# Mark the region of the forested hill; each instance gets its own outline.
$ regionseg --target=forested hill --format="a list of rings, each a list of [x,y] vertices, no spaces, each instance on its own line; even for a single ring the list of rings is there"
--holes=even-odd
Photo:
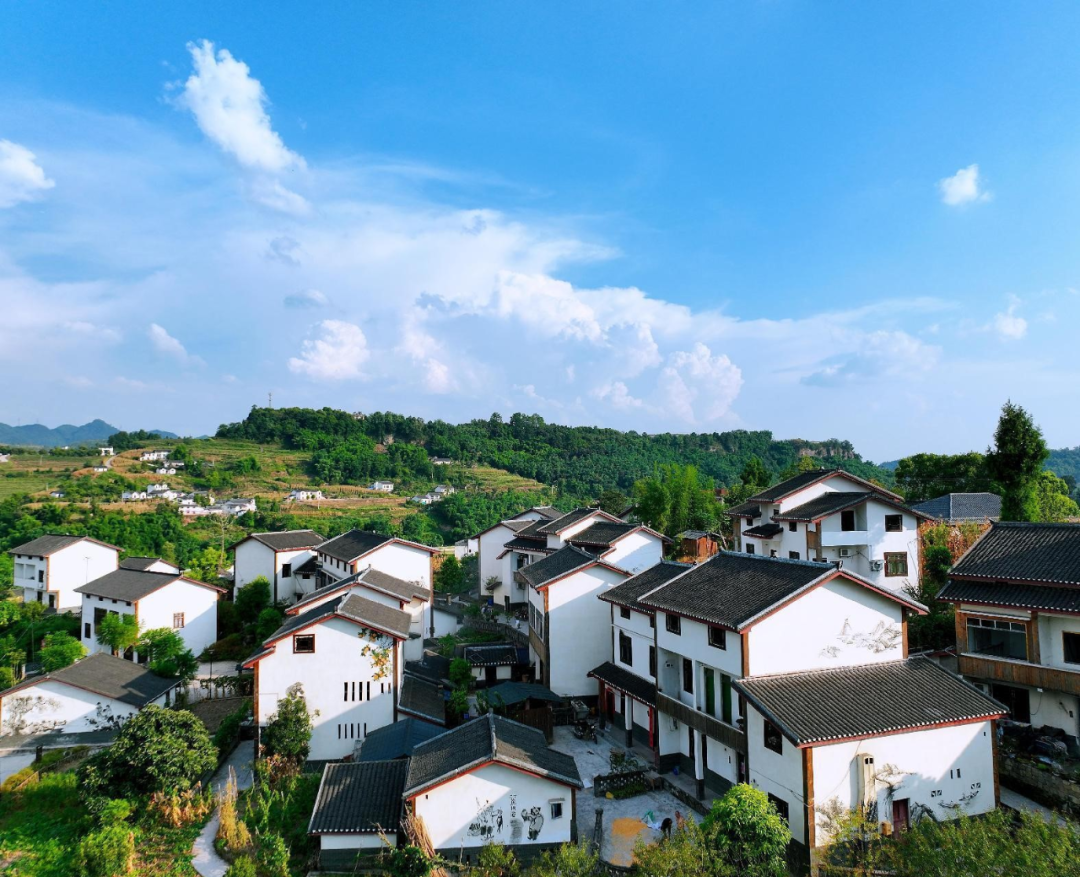
[[[65,424],[52,428],[39,424],[13,426],[0,422],[0,446],[29,446],[51,448],[68,446],[74,447],[104,442],[112,435],[118,432],[117,428],[100,419],[96,419],[80,426]],[[162,431],[155,431],[161,438],[177,438],[174,433]]]
[[[514,414],[507,420],[498,415],[457,425],[390,413],[352,414],[331,409],[271,409],[254,407],[244,421],[220,426],[217,437],[276,443],[313,452],[312,465],[326,481],[355,482],[378,475],[384,451],[403,459],[413,455],[406,448],[426,450],[428,456],[493,466],[552,485],[576,497],[595,497],[608,488],[628,491],[638,479],[652,474],[657,466],[670,463],[690,464],[722,486],[736,483],[746,462],[756,455],[775,476],[809,454],[825,466],[836,465],[861,476],[892,484],[892,474],[860,458],[849,441],[830,439],[826,441],[776,440],[769,431],[733,431],[720,433],[648,434],[593,427],[571,427],[548,423],[538,415]]]

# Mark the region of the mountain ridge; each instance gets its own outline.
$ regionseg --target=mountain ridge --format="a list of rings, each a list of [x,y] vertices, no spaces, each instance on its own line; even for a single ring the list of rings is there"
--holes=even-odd
[[[0,422],[0,446],[53,448],[67,446],[76,446],[105,441],[122,430],[98,418],[82,425],[64,424],[51,428],[39,423],[15,426]],[[175,433],[162,430],[151,430],[163,438],[172,439],[179,438]]]

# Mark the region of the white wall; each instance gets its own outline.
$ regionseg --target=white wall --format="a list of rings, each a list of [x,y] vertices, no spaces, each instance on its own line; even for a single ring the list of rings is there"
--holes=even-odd
[[[218,591],[179,579],[137,601],[140,630],[161,628],[175,629],[185,643],[197,656],[217,639],[217,606],[220,595]],[[174,617],[176,613],[184,613],[184,627],[174,628]]]
[[[573,818],[572,789],[562,784],[501,765],[491,763],[415,797],[415,813],[423,819],[434,847],[443,850],[455,850],[465,847],[480,847],[489,839],[510,846],[525,844],[559,844],[570,842]],[[538,807],[543,820],[535,839],[529,839],[530,825],[523,817]],[[562,800],[563,814],[557,821],[550,818],[550,803],[556,800]],[[490,836],[481,826],[491,826]]]
[[[0,736],[21,733],[38,733],[59,728],[69,733],[79,733],[102,729],[109,718],[126,719],[138,712],[136,707],[53,680],[49,680],[3,698],[0,704]],[[16,709],[23,713],[23,722],[17,728],[13,725]],[[166,697],[162,696],[155,703],[164,705]]]
[[[513,600],[512,583],[507,576],[508,564],[505,558],[499,559],[504,550],[504,544],[512,539],[515,534],[509,528],[500,524],[479,537],[479,573],[482,597],[492,596],[496,605],[503,605],[504,597],[509,594]],[[502,584],[494,591],[488,593],[483,584],[492,576],[499,578]]]
[[[1063,634],[1067,632],[1080,634],[1080,618],[1072,616],[1059,616],[1040,613],[1038,619],[1040,658],[1042,664],[1072,671],[1080,671],[1080,665],[1065,663],[1064,656]]]
[[[742,668],[742,647],[740,634],[730,631],[726,632],[726,648],[722,649],[708,644],[708,625],[688,618],[681,618],[681,635],[676,635],[666,630],[666,614],[657,610],[656,617],[657,642],[660,647],[676,654],[715,668],[734,678],[739,678],[743,675]],[[678,696],[670,692],[664,692],[673,697]],[[758,672],[752,665],[753,673]]]
[[[309,548],[278,552],[255,539],[248,539],[237,546],[234,553],[235,587],[239,589],[261,575],[271,583],[271,600],[294,601],[303,591],[304,582],[298,577],[281,575],[283,564],[291,564],[293,569],[301,565],[317,552]]]
[[[803,792],[803,753],[788,739],[782,738],[783,753],[777,753],[764,747],[764,719],[752,705],[747,705],[747,744],[750,783],[768,794],[773,794],[787,803],[789,810],[789,827],[795,840],[801,843],[806,843],[805,798]],[[831,789],[834,783],[823,780],[819,783],[815,775],[815,788],[821,788],[823,792]]]
[[[609,606],[613,614],[612,632],[612,660],[616,665],[625,667],[636,675],[651,681],[656,681],[649,667],[649,651],[654,641],[650,618],[647,614],[630,610],[630,618],[621,618],[619,606]],[[620,658],[619,639],[620,631],[632,639],[632,656],[633,662],[631,666],[623,664]]]
[[[379,680],[374,679],[375,667],[371,657],[361,654],[368,642],[358,636],[363,628],[342,619],[333,617],[301,632],[315,635],[315,652],[310,654],[293,653],[293,639],[291,635],[277,643],[275,651],[259,660],[256,720],[262,726],[276,710],[279,699],[285,696],[289,687],[298,682],[303,686],[309,712],[320,712],[315,718],[309,758],[316,760],[341,758],[351,754],[364,737],[364,723],[369,733],[394,721],[395,687],[392,673]],[[364,683],[364,699],[352,699],[352,683]],[[346,682],[350,684],[348,701],[343,688]],[[371,700],[366,697],[367,685],[370,681]],[[401,663],[399,659],[398,668],[400,678]]]
[[[595,695],[597,691],[596,681],[587,677],[588,672],[610,658],[610,641],[606,633],[610,628],[609,605],[597,599],[597,594],[625,580],[626,576],[601,566],[594,566],[554,582],[548,588],[548,637],[550,689],[561,696]]]
[[[117,550],[89,540],[82,540],[58,551],[46,558],[30,557],[19,555],[13,557],[16,567],[15,587],[23,589],[24,600],[28,602],[40,601],[49,606],[48,591],[54,595],[55,608],[78,610],[81,605],[81,597],[74,589],[117,569],[119,554]],[[39,571],[45,571],[44,582],[37,582]]]
[[[94,654],[100,652],[110,653],[111,649],[97,642],[97,635],[98,631],[94,624],[95,609],[99,608],[104,609],[108,612],[121,615],[133,615],[137,613],[133,603],[124,601],[117,601],[110,598],[104,598],[97,595],[83,594],[81,606],[81,622],[80,633],[83,645],[87,648],[88,654]]]
[[[385,849],[385,844],[378,833],[336,833],[319,835],[320,849],[324,851],[333,850],[348,850],[357,849],[374,850]],[[387,838],[392,844],[396,833],[396,827],[386,827]]]
[[[653,566],[663,559],[663,542],[658,536],[642,531],[630,534],[619,540],[609,552],[604,555],[605,561],[634,573],[640,572]]]
[[[846,537],[841,528],[841,514],[837,513],[823,519],[819,525],[823,547],[822,556],[829,560],[839,560],[838,546],[849,545],[844,540],[851,537],[854,557],[842,558],[845,567],[881,586],[898,592],[909,586],[917,586],[919,581],[917,518],[882,503],[871,500],[856,511],[857,536]],[[886,553],[906,553],[908,557],[908,576],[888,576],[884,560]],[[901,514],[903,530],[894,532],[885,531],[885,515]],[[879,571],[872,568],[872,561],[882,561],[882,567]]]
[[[387,543],[361,558],[356,564],[354,571],[370,566],[375,569],[409,582],[418,583],[430,591],[432,587],[431,555],[428,551],[397,543]]]
[[[754,626],[749,633],[749,672],[754,676],[842,666],[868,664],[902,659],[902,607],[898,603],[852,582],[837,578],[810,591]]]

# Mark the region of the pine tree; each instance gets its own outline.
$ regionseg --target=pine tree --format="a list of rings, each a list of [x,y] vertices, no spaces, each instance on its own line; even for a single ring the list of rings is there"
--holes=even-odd
[[[994,436],[994,447],[987,452],[986,463],[988,472],[1002,494],[1001,521],[1035,521],[1040,518],[1036,487],[1038,478],[1049,454],[1042,432],[1023,408],[1008,401],[1003,407]]]

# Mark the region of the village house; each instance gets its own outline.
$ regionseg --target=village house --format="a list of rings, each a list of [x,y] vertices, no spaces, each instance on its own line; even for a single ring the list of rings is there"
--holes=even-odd
[[[170,458],[172,451],[167,449],[143,451],[140,455],[140,461],[145,462],[151,462],[164,461]]]
[[[954,603],[959,672],[1009,707],[1013,721],[1057,728],[1072,736],[1080,736],[1080,525],[995,522],[954,565],[938,599]]]
[[[14,560],[13,585],[22,592],[24,602],[42,602],[48,609],[75,610],[82,604],[77,587],[117,569],[120,549],[116,547],[89,537],[68,535],[45,535],[8,550]]]
[[[324,584],[335,581],[358,572],[365,567],[369,566],[408,582],[418,583],[431,592],[432,588],[432,558],[439,550],[421,544],[382,534],[354,529],[327,541],[318,547],[317,555]]]
[[[109,467],[105,465],[97,465],[92,468],[95,473],[104,473],[109,471]]]
[[[65,497],[65,492],[61,490],[54,490],[49,493],[49,497],[56,499],[61,499]]]
[[[10,460],[10,453],[0,453],[0,463],[8,463]]]
[[[277,532],[253,533],[231,546],[234,556],[235,588],[239,589],[262,575],[271,585],[271,597],[274,602],[285,600],[292,602],[315,590],[317,579],[317,547],[327,540],[313,529]]]
[[[1001,497],[995,493],[951,493],[912,505],[913,510],[920,512],[930,518],[951,524],[970,523],[986,523],[999,520],[1001,511]]]
[[[121,560],[119,566],[122,569],[153,572],[168,573],[179,575],[180,569],[175,565],[167,562],[160,558],[154,557],[143,557],[133,556]]]
[[[738,782],[749,782],[766,792],[788,824],[805,857],[827,839],[815,830],[816,807],[849,808],[864,800],[874,804],[880,821],[901,829],[925,808],[939,817],[949,814],[938,804],[957,804],[970,815],[995,808],[993,722],[1006,713],[1003,706],[927,659],[907,657],[907,618],[927,611],[914,600],[832,564],[723,552],[694,567],[665,562],[601,594],[600,600],[611,605],[612,633],[609,658],[590,673],[598,682],[603,716],[651,751],[659,769],[693,777],[699,799],[708,789],[719,795]],[[863,757],[876,759],[876,772],[863,778]]]
[[[737,549],[746,553],[782,558],[841,562],[854,573],[893,590],[919,586],[919,553],[918,524],[928,516],[903,505],[901,497],[840,469],[823,469],[802,473],[760,492],[727,512],[734,519]]]
[[[197,656],[217,640],[217,602],[224,589],[186,577],[174,571],[162,572],[125,568],[120,568],[75,589],[81,597],[82,642],[90,653],[109,651],[108,647],[96,641],[100,623],[107,614],[134,615],[141,631],[164,628],[174,630]]]
[[[587,677],[589,672],[610,655],[609,614],[606,605],[599,602],[595,597],[630,577],[629,573],[573,545],[567,545],[542,559],[522,568],[516,574],[528,587],[530,664],[533,668],[534,678],[562,697],[593,696],[597,690]]]
[[[302,690],[313,721],[309,758],[313,760],[341,759],[354,754],[369,732],[397,720],[397,705],[403,670],[402,645],[409,637],[412,618],[408,613],[350,590],[313,603],[289,615],[281,627],[265,640],[258,651],[241,664],[244,669],[254,670],[254,710],[256,727],[263,728],[277,709],[279,701],[298,686]]]
[[[0,736],[41,734],[56,731],[67,733],[84,733],[115,728],[147,705],[168,706],[180,680],[160,677],[140,665],[106,654],[93,654],[65,668],[29,678],[0,694]]]
[[[517,560],[512,549],[506,549],[506,544],[521,530],[538,521],[553,521],[564,514],[551,506],[542,506],[527,509],[486,529],[475,537],[479,557],[478,564],[482,593],[489,595],[495,604],[509,609],[513,604],[527,604],[527,595],[523,584],[514,581],[513,575],[517,568]]]
[[[136,490],[132,491],[125,491],[122,493],[121,500],[125,502],[145,501],[151,496],[144,490]]]
[[[110,447],[99,447],[98,450],[100,456],[105,457],[111,457],[115,455],[114,448]]]
[[[526,862],[543,852],[576,841],[576,792],[584,786],[573,757],[549,748],[542,731],[490,714],[417,744],[407,758],[326,765],[308,831],[319,837],[321,869],[351,870],[360,855],[382,849],[381,832],[394,844],[401,835],[401,821],[405,815],[421,824],[436,853],[470,866],[486,843],[498,842],[513,850],[517,857]]]
[[[176,466],[172,464],[165,464],[154,469],[154,474],[163,476],[168,475],[174,475],[178,472]]]
[[[300,501],[304,502],[321,501],[325,498],[321,490],[307,489],[292,489],[286,499],[288,501]]]
[[[369,489],[375,491],[390,493],[394,492],[394,482],[388,481],[375,481],[370,485]]]

